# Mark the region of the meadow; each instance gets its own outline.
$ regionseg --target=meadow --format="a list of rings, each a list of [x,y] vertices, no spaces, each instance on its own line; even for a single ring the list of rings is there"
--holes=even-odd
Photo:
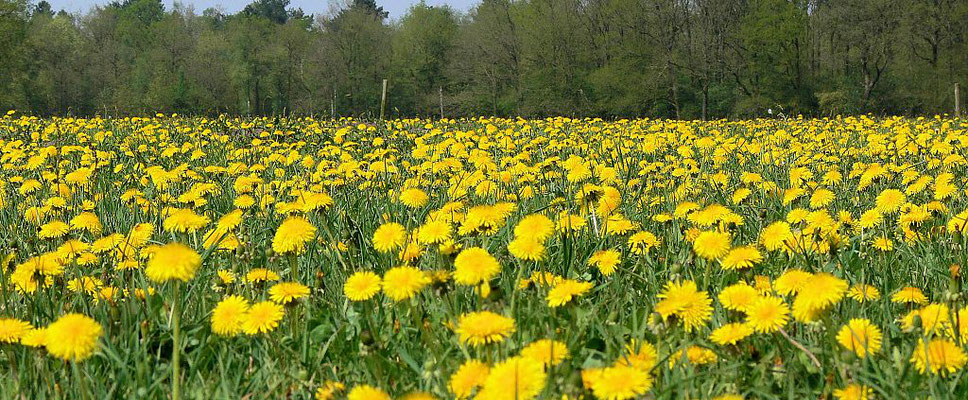
[[[435,399],[862,399],[967,397],[968,304],[964,288],[968,223],[968,121],[947,118],[855,117],[699,121],[499,118],[374,120],[250,117],[37,118],[10,112],[0,120],[0,398],[9,399]]]

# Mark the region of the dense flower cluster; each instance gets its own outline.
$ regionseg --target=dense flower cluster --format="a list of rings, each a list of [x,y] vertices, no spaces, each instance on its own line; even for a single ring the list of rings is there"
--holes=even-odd
[[[0,347],[20,369],[0,383],[30,397],[167,397],[157,382],[169,374],[173,310],[180,310],[183,379],[190,398],[283,398],[312,393],[316,399],[480,399],[593,398],[615,400],[669,396],[730,399],[768,396],[807,398],[927,398],[939,393],[967,396],[968,303],[962,286],[968,223],[968,125],[950,119],[856,118],[689,122],[641,120],[503,119],[358,121],[279,118],[212,118],[40,119],[9,114],[0,120],[0,221],[3,225]],[[63,363],[72,363],[89,386],[74,385]]]

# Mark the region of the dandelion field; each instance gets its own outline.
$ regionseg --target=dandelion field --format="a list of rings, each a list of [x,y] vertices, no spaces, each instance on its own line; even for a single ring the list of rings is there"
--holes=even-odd
[[[81,398],[409,399],[864,398],[966,398],[967,394],[968,302],[963,288],[968,224],[968,123],[945,118],[848,118],[728,121],[602,120],[593,119],[317,120],[306,118],[192,118],[176,116],[112,119],[35,118],[9,113],[0,120],[0,398],[33,399]]]

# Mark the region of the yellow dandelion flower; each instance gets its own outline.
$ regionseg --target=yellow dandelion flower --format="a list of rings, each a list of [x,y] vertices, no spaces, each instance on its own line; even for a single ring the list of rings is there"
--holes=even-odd
[[[762,254],[760,252],[756,247],[750,246],[744,246],[731,249],[720,261],[721,267],[725,270],[736,270],[752,268],[756,264],[763,260]]]
[[[361,271],[355,273],[348,278],[344,284],[343,290],[346,297],[352,301],[364,301],[369,299],[376,295],[381,290],[382,284],[381,278],[373,272],[365,271]]]
[[[244,213],[242,210],[234,210],[228,213],[227,213],[220,218],[219,219],[216,224],[218,230],[224,232],[232,231],[241,225],[243,221]]]
[[[811,276],[797,294],[793,304],[793,315],[798,321],[805,322],[813,321],[818,315],[841,300],[844,296],[848,288],[847,282],[828,273],[818,273]]]
[[[658,296],[659,300],[654,309],[665,319],[675,316],[681,320],[687,332],[705,325],[710,318],[712,313],[711,300],[706,292],[698,290],[695,282],[687,280],[680,282],[668,282]]]
[[[530,237],[517,237],[508,244],[508,251],[515,257],[519,259],[531,261],[540,261],[545,257],[546,249],[543,243]]]
[[[530,400],[536,398],[544,388],[547,375],[541,362],[522,357],[514,357],[495,365],[490,371],[475,400]]]
[[[149,279],[158,283],[174,280],[188,281],[195,276],[196,272],[201,265],[202,260],[199,254],[189,247],[179,243],[170,243],[163,246],[159,247],[147,264],[145,269],[145,273]]]
[[[852,383],[841,389],[834,390],[833,395],[838,400],[871,400],[874,398],[872,389],[866,386]]]
[[[578,215],[570,214],[566,212],[563,212],[558,215],[556,225],[556,230],[559,232],[573,232],[578,231],[585,227],[587,223],[585,219]]]
[[[254,283],[276,281],[280,279],[279,275],[273,271],[269,270],[265,268],[255,268],[250,271],[246,274],[244,279],[246,283]]]
[[[742,323],[729,323],[714,330],[710,335],[710,340],[719,345],[733,345],[747,337],[753,334],[753,329],[748,324]]]
[[[891,213],[900,209],[903,204],[907,201],[905,194],[899,190],[895,189],[886,189],[879,194],[876,198],[876,210],[877,210],[883,213]]]
[[[576,297],[578,297],[584,294],[593,287],[593,283],[567,279],[563,279],[554,286],[547,294],[547,300],[549,307],[558,307],[566,304]]]
[[[849,289],[847,295],[849,298],[862,303],[869,301],[877,301],[880,297],[880,291],[876,287],[865,284],[856,284]]]
[[[719,259],[726,255],[730,248],[730,237],[727,233],[712,231],[707,231],[699,234],[695,239],[693,243],[693,249],[698,256],[709,260]]]
[[[858,221],[858,226],[864,229],[871,229],[879,225],[883,220],[883,215],[879,209],[872,209],[864,212]]]
[[[515,331],[515,323],[513,319],[488,311],[481,311],[479,312],[467,313],[460,316],[456,330],[461,342],[476,346],[492,343],[501,342]]]
[[[617,267],[621,262],[621,255],[618,251],[609,249],[610,250],[603,250],[597,251],[588,259],[588,264],[596,267],[602,275],[609,276],[614,273]]]
[[[718,296],[720,303],[725,309],[729,310],[745,312],[753,303],[759,299],[760,295],[760,291],[744,282],[742,282],[729,286],[723,289]]]
[[[932,303],[921,308],[910,312],[901,319],[901,323],[902,327],[905,332],[912,332],[919,328],[923,330],[926,335],[945,334],[952,334],[951,310],[946,304]]]
[[[406,229],[402,224],[390,222],[392,223],[386,223],[377,228],[373,235],[372,240],[375,250],[386,253],[402,248],[408,239]]]
[[[754,331],[764,333],[772,333],[782,328],[789,320],[789,315],[790,311],[788,306],[781,298],[770,296],[762,296],[748,307],[746,311],[747,315],[746,322]]]
[[[523,218],[514,228],[514,235],[518,238],[525,238],[537,241],[543,241],[550,237],[554,232],[555,224],[547,217],[540,214],[532,214]]]
[[[82,212],[70,220],[70,228],[76,231],[86,231],[94,235],[100,235],[103,228],[100,219],[96,214],[89,212]]]
[[[52,355],[67,361],[83,361],[92,355],[98,344],[98,340],[102,334],[102,326],[91,318],[81,314],[72,313],[60,317],[46,328],[46,349]]]
[[[409,188],[402,191],[399,197],[401,203],[410,208],[418,208],[422,207],[428,203],[429,197],[424,191],[416,188]]]
[[[894,245],[893,241],[885,237],[881,236],[876,238],[875,238],[872,244],[874,248],[885,252],[893,250]]]
[[[423,244],[439,244],[444,243],[451,239],[452,233],[452,227],[450,223],[442,219],[432,220],[427,222],[418,229],[417,240]],[[374,243],[376,243],[376,239],[374,239]]]
[[[221,300],[212,311],[211,322],[211,327],[213,332],[218,335],[225,336],[234,336],[241,332],[243,322],[250,306],[248,301],[240,296],[232,295]]]
[[[235,273],[224,269],[217,270],[217,275],[221,283],[226,284],[230,284],[236,281],[237,277],[236,277]]]
[[[773,292],[773,285],[769,277],[762,275],[755,275],[753,285],[760,294],[763,295],[769,294]]]
[[[32,325],[28,322],[12,318],[0,318],[0,342],[9,343],[18,343],[24,335],[33,329]]]
[[[412,392],[405,395],[401,397],[401,400],[434,400],[437,398],[431,394],[427,392],[421,391]]]
[[[271,301],[263,301],[250,306],[248,312],[245,313],[242,323],[242,331],[249,335],[253,335],[270,332],[274,330],[284,315],[284,310],[282,306]]]
[[[783,221],[779,221],[771,224],[762,230],[760,237],[760,243],[769,251],[775,251],[785,248],[788,241],[794,237],[789,223]]]
[[[774,281],[773,286],[777,293],[784,296],[798,293],[807,283],[813,274],[797,269],[792,269],[786,271]]]
[[[295,216],[285,219],[276,231],[272,241],[272,248],[276,253],[285,254],[290,253],[299,254],[303,252],[306,244],[310,242],[315,237],[317,229],[311,222],[302,217]]]
[[[645,231],[640,231],[630,236],[627,242],[630,251],[634,254],[646,254],[653,248],[658,247],[661,242],[657,236],[651,232]]]
[[[20,338],[20,343],[25,346],[37,348],[41,347],[45,347],[47,344],[47,328],[36,328],[28,331]]]
[[[331,400],[335,396],[336,392],[346,389],[342,383],[334,381],[326,381],[323,385],[318,388],[314,394],[314,400]]]
[[[199,215],[190,209],[176,209],[169,212],[167,218],[164,220],[162,225],[165,231],[179,233],[191,233],[196,232],[206,225],[210,222],[209,218]]]
[[[471,247],[463,250],[459,253],[454,262],[455,266],[454,279],[457,284],[476,286],[483,282],[490,280],[500,272],[501,267],[497,260],[492,256],[485,249],[477,247]]]
[[[38,233],[38,237],[43,239],[58,238],[63,236],[67,234],[70,230],[70,226],[66,223],[62,221],[56,220],[42,225]]]
[[[347,400],[391,400],[391,397],[386,392],[379,388],[367,385],[359,385],[352,388],[347,395]]]
[[[624,348],[623,356],[616,361],[616,365],[626,365],[646,371],[650,370],[658,363],[658,354],[654,344],[648,342],[632,339]]]
[[[955,342],[945,339],[935,339],[929,340],[925,339],[919,341],[918,345],[912,356],[911,361],[922,374],[927,373],[946,375],[950,373],[955,373],[964,367],[968,360],[968,356]]]
[[[739,204],[749,196],[753,192],[748,188],[740,188],[733,192],[731,199],[734,204]]]
[[[651,389],[653,381],[647,370],[640,369],[625,365],[616,365],[603,369],[597,373],[591,388],[596,398],[606,400],[624,400],[637,398],[643,395]]]
[[[530,344],[520,351],[520,356],[532,359],[538,361],[547,366],[554,366],[559,364],[568,357],[568,350],[565,343],[559,341],[547,339],[541,339]]]
[[[281,304],[286,304],[298,299],[309,296],[310,290],[307,286],[297,282],[281,282],[272,286],[269,290],[270,299],[275,302]]]
[[[412,240],[407,242],[405,246],[402,248],[398,254],[399,259],[404,263],[408,263],[412,262],[420,257],[423,253],[423,248],[416,240]]]
[[[713,350],[697,346],[690,346],[689,348],[677,351],[676,353],[669,357],[669,366],[672,367],[678,365],[685,365],[687,361],[691,365],[702,365],[716,362],[718,358]]]
[[[425,286],[430,283],[430,279],[425,272],[413,267],[407,266],[403,266],[390,269],[383,275],[383,290],[386,295],[393,300],[398,301],[410,299],[412,297]]]
[[[921,289],[914,287],[905,287],[896,292],[891,298],[892,303],[901,303],[922,305],[927,303],[928,299],[923,293]]]
[[[136,248],[141,248],[150,240],[154,233],[154,225],[147,223],[142,223],[134,226],[129,233],[126,242],[129,245]]]
[[[452,394],[458,399],[468,398],[472,394],[473,390],[483,385],[491,369],[485,363],[475,360],[468,360],[460,366],[456,372],[450,376],[448,383],[448,387]]]
[[[843,347],[854,352],[859,357],[865,357],[872,354],[876,354],[880,350],[882,341],[882,334],[879,328],[868,319],[858,318],[850,320],[847,324],[842,327],[837,336],[837,340]]]

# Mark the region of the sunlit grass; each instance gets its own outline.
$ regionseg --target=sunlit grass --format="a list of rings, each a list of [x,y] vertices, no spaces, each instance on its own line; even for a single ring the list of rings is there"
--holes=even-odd
[[[879,398],[960,398],[968,393],[964,373],[968,313],[961,269],[966,263],[966,127],[957,119],[869,119],[712,121],[517,119],[367,121],[258,118],[41,119],[11,115],[0,120],[0,236],[3,261],[0,291],[0,398],[373,398],[415,396],[443,398],[712,398],[731,394],[749,398],[810,398],[867,394]]]

